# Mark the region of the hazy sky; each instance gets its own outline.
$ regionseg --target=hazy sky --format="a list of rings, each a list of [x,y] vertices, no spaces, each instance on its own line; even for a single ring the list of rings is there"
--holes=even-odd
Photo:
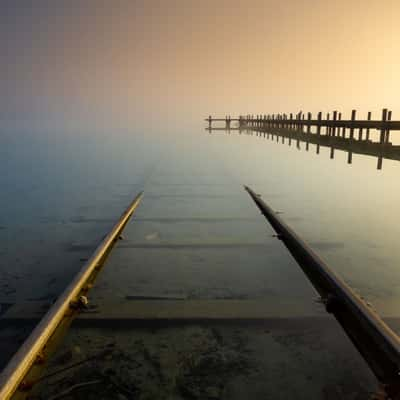
[[[4,122],[38,119],[44,121],[57,120],[62,115],[68,120],[78,119],[97,120],[111,124],[116,121],[126,124],[144,123],[149,116],[152,122],[166,119],[170,123],[175,123],[180,115],[194,122],[209,114],[263,113],[330,110],[337,109],[347,112],[353,107],[365,111],[370,109],[377,113],[384,105],[394,110],[394,118],[400,119],[400,2],[396,0],[263,0],[205,0],[199,1],[181,0],[147,1],[121,0],[2,0],[0,4],[0,118]]]

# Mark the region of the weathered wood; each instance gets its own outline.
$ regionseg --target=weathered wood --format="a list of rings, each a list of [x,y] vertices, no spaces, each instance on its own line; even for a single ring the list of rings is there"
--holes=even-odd
[[[383,123],[381,127],[380,136],[380,144],[383,145],[385,141],[386,129],[384,123],[386,122],[387,118],[387,114],[388,110],[386,108],[382,110],[382,123]]]
[[[324,120],[312,119],[310,120],[304,119],[304,115],[292,120],[292,123],[301,126],[314,126],[344,128],[348,129],[352,127],[355,129],[374,129],[379,130],[385,129],[391,131],[400,131],[400,121],[384,120],[344,120],[337,119],[336,121],[329,119]],[[272,120],[267,122],[269,127],[274,125],[277,126],[278,122],[277,116],[272,116]],[[246,120],[245,124],[250,125],[255,125],[256,119],[250,119]],[[226,119],[211,119],[211,122],[226,122]],[[239,122],[240,118],[230,118],[230,122]],[[283,122],[287,123],[287,120],[280,120],[281,125]],[[205,121],[209,122],[208,117]],[[327,117],[329,118],[330,114],[328,113]]]
[[[366,133],[366,140],[369,141],[370,139],[370,128],[367,128]],[[367,120],[370,121],[371,121],[372,115],[372,113],[370,112],[368,112]]]
[[[385,144],[388,144],[389,142],[390,130],[388,129],[386,130],[385,139]],[[387,120],[390,121],[392,117],[392,111],[388,111],[388,113]]]
[[[335,123],[337,120],[337,113],[339,112],[335,111],[333,113],[333,122]],[[336,134],[336,127],[337,126],[333,125],[332,130],[332,136],[335,136]]]
[[[354,123],[356,119],[356,110],[352,110],[351,114],[351,118],[350,133],[350,140],[353,140],[354,138]]]

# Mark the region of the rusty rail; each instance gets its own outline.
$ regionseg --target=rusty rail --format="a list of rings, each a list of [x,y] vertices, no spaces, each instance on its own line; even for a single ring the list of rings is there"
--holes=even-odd
[[[139,193],[123,213],[118,221],[112,229],[99,245],[91,257],[84,265],[68,286],[44,316],[23,344],[15,354],[0,375],[0,400],[10,399],[17,391],[23,391],[31,386],[28,382],[24,380],[27,375],[33,366],[43,361],[43,354],[45,354],[48,343],[66,320],[70,321],[79,311],[80,306],[87,301],[85,295],[90,288],[93,280],[93,276],[97,274],[102,264],[117,240],[128,221],[140,203],[143,193]]]
[[[253,190],[245,186],[246,190],[254,201],[259,209],[275,230],[279,239],[283,242],[320,295],[328,313],[332,313],[363,357],[385,390],[387,399],[400,399],[400,339],[369,305],[358,295],[320,259],[318,255],[288,226],[281,219]]]

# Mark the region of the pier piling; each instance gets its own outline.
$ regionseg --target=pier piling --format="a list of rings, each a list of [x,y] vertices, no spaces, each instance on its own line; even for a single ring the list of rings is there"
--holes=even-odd
[[[330,147],[330,157],[333,158],[336,149],[348,151],[348,163],[352,163],[352,153],[366,154],[378,157],[378,168],[381,168],[382,158],[400,159],[400,146],[393,145],[390,141],[391,131],[400,131],[400,121],[392,121],[392,112],[385,108],[382,112],[382,120],[372,120],[372,113],[368,112],[366,120],[356,120],[356,110],[352,110],[350,119],[342,119],[342,113],[336,110],[331,113],[327,112],[324,120],[322,112],[318,112],[316,119],[313,119],[311,112],[303,113],[302,111],[295,113],[262,114],[241,116],[234,118],[227,114],[224,118],[214,118],[210,116],[206,119],[208,132],[225,130],[229,133],[236,130],[240,133],[244,132],[248,134],[275,140],[280,143],[279,136],[284,144],[287,137],[290,146],[293,139],[299,149],[301,141],[306,143],[305,149],[309,151],[309,144],[317,145],[316,151],[319,155],[321,145]],[[371,140],[371,130],[376,130],[380,132],[378,141]],[[212,125],[219,122],[224,123],[223,127]],[[357,139],[353,136],[357,130]],[[348,138],[345,133],[349,131]]]

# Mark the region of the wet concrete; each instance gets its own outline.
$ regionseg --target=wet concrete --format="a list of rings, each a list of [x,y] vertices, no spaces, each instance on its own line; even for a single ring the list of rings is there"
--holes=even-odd
[[[371,391],[376,390],[376,383],[369,370],[352,345],[333,320],[326,318],[311,320],[306,319],[288,320],[269,322],[255,326],[214,324],[208,325],[190,325],[179,327],[125,330],[80,328],[71,330],[66,341],[52,360],[46,374],[56,374],[43,380],[32,399],[57,399],[65,391],[65,399],[217,399],[349,399],[366,399]],[[64,372],[56,373],[59,369],[72,367]],[[96,382],[87,386],[76,386],[85,383]]]

